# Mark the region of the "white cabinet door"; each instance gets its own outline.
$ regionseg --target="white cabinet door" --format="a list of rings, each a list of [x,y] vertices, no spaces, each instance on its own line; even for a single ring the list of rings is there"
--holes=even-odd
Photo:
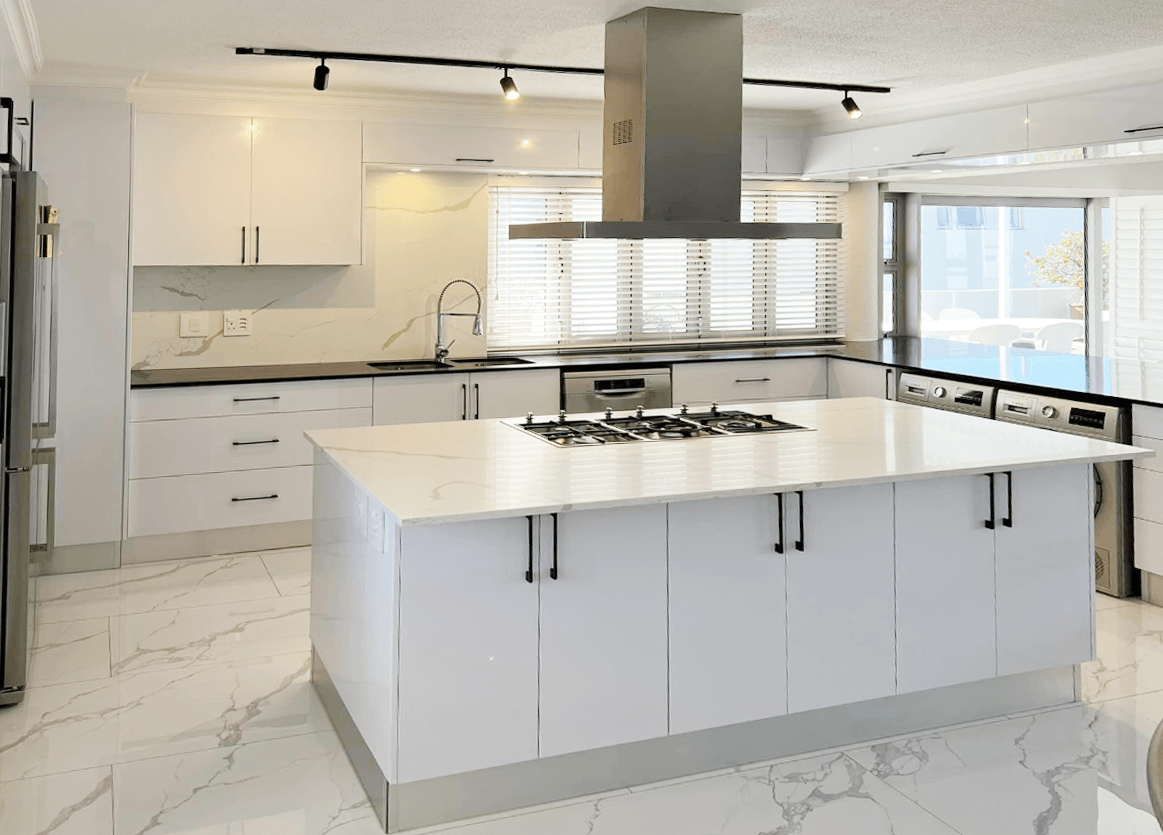
[[[402,533],[399,628],[399,782],[409,782],[538,758],[538,585],[525,581],[531,545],[526,518],[405,528]],[[384,601],[385,618],[392,602]]]
[[[251,228],[253,237],[250,263],[272,265],[344,265],[361,263],[362,170],[362,135],[360,122],[258,118],[254,120]]]
[[[806,144],[805,152],[804,173],[809,174],[848,171],[852,168],[852,133],[847,133],[810,137]]]
[[[471,417],[482,419],[518,417],[530,412],[536,415],[555,415],[561,407],[561,375],[558,369],[538,369],[525,371],[505,371],[474,373],[471,377],[472,390],[470,400],[472,406]]]
[[[998,675],[1005,675],[1079,663],[1094,658],[1094,625],[1093,621],[1094,577],[1092,466],[1072,465],[1014,472],[1012,495],[1008,491],[1008,476],[997,475],[997,518],[1012,518],[1012,527],[999,522],[996,531]]]
[[[793,541],[787,552],[788,710],[792,713],[892,695],[896,690],[895,656],[893,488],[890,484],[814,491],[788,495],[788,537]],[[798,518],[802,506],[803,526]]]
[[[1027,147],[1026,105],[1018,105],[976,113],[938,118],[852,132],[852,166],[858,169],[904,164],[931,164],[938,169],[942,160],[984,155],[1024,152]]]
[[[242,117],[139,113],[136,120],[135,143],[133,263],[137,266],[168,265],[236,265],[247,263],[253,250],[250,238],[251,118]]]
[[[434,422],[465,419],[470,412],[470,374],[448,372],[441,374],[375,378],[373,390],[373,425]]]
[[[551,578],[554,556],[552,516],[541,516],[540,721],[540,756],[546,757],[668,735],[666,506],[649,506],[559,514],[557,538],[557,579]]]
[[[877,364],[845,359],[829,358],[828,363],[828,398],[863,397],[873,397],[887,400],[893,388],[894,370]]]
[[[1163,137],[1163,84],[1153,84],[1135,87],[1127,87],[1096,93],[1072,96],[1034,103],[1029,106],[1029,150],[1038,150],[1113,142],[1131,142]]]
[[[742,140],[742,172],[745,176],[752,173],[757,174],[767,173],[767,141],[766,137],[743,135]]]
[[[472,167],[491,166],[499,169],[574,170],[579,167],[579,133],[571,130],[530,130],[506,128],[384,123],[370,122],[365,124],[365,143],[364,160],[369,163],[430,165]]]
[[[777,496],[760,496],[671,504],[669,514],[670,734],[675,734],[783,715],[787,708],[785,606],[785,556],[774,549],[779,540]]]
[[[995,677],[996,673],[994,532],[985,523],[989,518],[989,478],[983,475],[897,483],[895,487],[898,692],[905,693]]]

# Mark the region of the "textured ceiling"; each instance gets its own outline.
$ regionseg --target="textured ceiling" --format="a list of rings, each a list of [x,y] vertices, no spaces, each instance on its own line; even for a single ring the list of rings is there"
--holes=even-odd
[[[39,26],[47,69],[81,66],[149,75],[151,79],[303,88],[310,84],[311,67],[307,62],[233,55],[232,48],[241,45],[410,54],[601,67],[604,21],[638,8],[643,2],[603,2],[599,0],[374,0],[89,0],[30,0]],[[918,0],[823,0],[784,2],[706,0],[700,3],[666,2],[666,6],[744,13],[746,75],[885,85],[910,93],[1163,44],[1163,3],[1153,0],[1056,0],[1049,2]],[[403,91],[497,95],[497,79],[492,72],[335,63],[332,74],[333,91]],[[517,80],[526,97],[600,99],[601,80],[522,73]],[[811,109],[834,104],[832,94],[748,89],[748,106]]]

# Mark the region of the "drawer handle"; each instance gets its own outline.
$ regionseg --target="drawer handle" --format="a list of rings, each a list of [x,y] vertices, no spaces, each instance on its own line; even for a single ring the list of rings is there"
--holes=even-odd
[[[770,382],[772,378],[764,377],[762,378],[747,378],[737,379],[734,381],[738,384],[743,383],[759,383]]]
[[[235,441],[231,444],[236,447],[241,446],[274,444],[276,444],[281,441],[277,439],[254,441]]]
[[[256,501],[273,500],[279,498],[279,494],[268,494],[270,495],[245,497],[234,497],[230,500],[233,502],[245,502]]]
[[[233,398],[233,402],[239,403],[244,402],[275,401],[280,400],[280,396],[274,396],[249,397],[239,398]]]
[[[1156,125],[1152,126],[1142,127],[1132,129],[1128,129],[1124,131],[1127,134],[1134,134],[1136,133],[1163,130],[1163,125]]]
[[[912,154],[913,158],[921,158],[935,156],[942,156],[948,153],[949,149],[944,150],[934,151],[929,151]]]

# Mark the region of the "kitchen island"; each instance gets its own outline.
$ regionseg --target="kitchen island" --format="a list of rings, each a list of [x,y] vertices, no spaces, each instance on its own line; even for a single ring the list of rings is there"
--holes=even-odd
[[[306,433],[316,447],[311,631],[317,689],[386,828],[398,830],[1075,700],[1077,665],[1094,657],[1092,463],[1149,456],[1151,451],[869,398],[747,405],[804,429],[751,435],[560,447],[501,420],[326,430]]]

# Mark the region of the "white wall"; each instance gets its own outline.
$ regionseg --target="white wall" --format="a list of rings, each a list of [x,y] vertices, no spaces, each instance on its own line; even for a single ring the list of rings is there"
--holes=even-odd
[[[852,183],[842,202],[842,220],[844,224],[844,248],[845,332],[849,340],[872,340],[880,337],[880,296],[881,232],[879,224],[880,199],[878,185],[873,182]]]
[[[39,96],[36,101],[35,166],[45,180],[48,200],[61,209],[61,236],[56,266],[59,283],[58,464],[55,568],[101,568],[118,564],[122,513],[126,363],[132,107],[124,102]]]

